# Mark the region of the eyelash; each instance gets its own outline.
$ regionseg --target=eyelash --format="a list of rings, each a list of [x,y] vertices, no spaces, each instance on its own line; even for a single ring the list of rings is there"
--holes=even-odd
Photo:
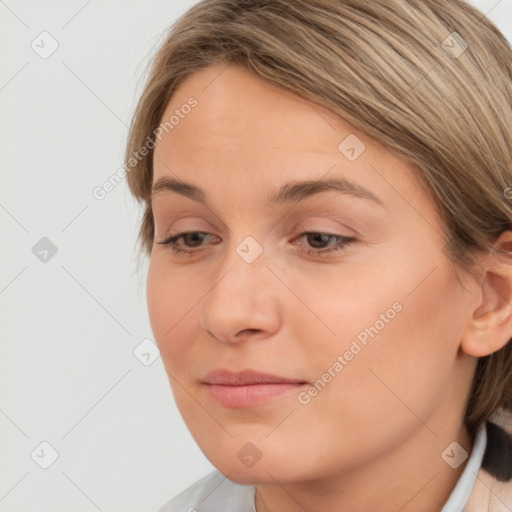
[[[321,235],[326,236],[332,239],[337,239],[339,242],[330,249],[302,249],[303,252],[310,256],[318,256],[331,255],[335,253],[343,252],[347,247],[349,245],[356,240],[356,238],[320,232],[303,232],[298,237],[299,239],[307,235]],[[186,256],[199,251],[194,249],[183,249],[178,244],[178,240],[184,237],[185,235],[196,234],[208,235],[208,233],[197,231],[190,231],[174,235],[163,241],[158,243],[169,247],[174,254],[178,254]]]

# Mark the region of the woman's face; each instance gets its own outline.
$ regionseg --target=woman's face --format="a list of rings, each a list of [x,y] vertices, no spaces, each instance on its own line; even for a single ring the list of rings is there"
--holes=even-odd
[[[147,293],[150,320],[180,413],[202,451],[219,470],[239,483],[300,481],[352,470],[413,442],[440,455],[445,446],[447,428],[456,433],[474,369],[473,360],[460,350],[460,339],[476,302],[463,288],[443,250],[441,225],[432,203],[416,179],[414,168],[325,108],[267,84],[241,68],[216,66],[197,72],[180,84],[161,121],[172,120],[155,147],[153,184],[161,183],[152,200],[156,233],[148,272]],[[237,372],[250,369],[295,380],[297,384],[229,386],[206,384],[207,374],[219,368]],[[190,187],[160,185],[165,178],[189,183]],[[162,241],[189,232],[175,241],[178,253]]]

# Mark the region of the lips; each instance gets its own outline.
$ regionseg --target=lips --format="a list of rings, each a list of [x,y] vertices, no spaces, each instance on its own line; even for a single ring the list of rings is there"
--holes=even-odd
[[[248,408],[260,405],[281,397],[289,396],[308,383],[306,381],[260,372],[250,369],[240,372],[235,372],[225,369],[218,369],[207,374],[202,381],[208,393],[209,397],[222,406],[230,408]]]
[[[229,386],[242,386],[262,384],[305,384],[306,381],[298,379],[294,379],[271,374],[265,373],[250,369],[239,372],[235,372],[225,369],[218,369],[208,373],[203,379],[203,383],[208,384],[213,384]]]

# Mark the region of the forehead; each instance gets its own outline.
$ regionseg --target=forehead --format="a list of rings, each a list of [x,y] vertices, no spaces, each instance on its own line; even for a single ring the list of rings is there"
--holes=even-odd
[[[386,203],[390,201],[397,207],[405,199],[405,208],[411,210],[411,201],[424,211],[432,205],[417,177],[414,166],[388,151],[380,144],[327,108],[272,85],[239,66],[217,65],[194,72],[183,81],[175,92],[162,117],[162,123],[174,116],[177,123],[157,141],[154,156],[153,184],[160,178],[170,176],[224,192],[223,186],[231,186],[238,179],[269,190],[275,190],[286,181],[341,176],[370,189]],[[351,161],[340,151],[340,144],[347,140],[365,145],[359,157]],[[192,98],[197,102],[196,107],[183,109]]]
[[[194,72],[185,79],[175,92],[167,107],[167,114],[171,114],[193,96],[197,99],[198,105],[193,111],[200,111],[202,123],[214,122],[220,128],[241,132],[250,128],[259,128],[263,127],[273,120],[278,118],[285,122],[303,117],[306,129],[309,123],[313,129],[318,121],[322,121],[322,116],[329,114],[327,110],[319,114],[319,106],[313,107],[311,103],[290,92],[275,86],[251,73],[242,67],[230,65],[226,66],[217,65]],[[286,130],[286,123],[280,127]],[[330,128],[324,120],[325,128]]]
[[[237,156],[251,157],[251,161],[265,160],[266,155],[276,158],[286,156],[292,159],[303,153],[316,153],[338,159],[343,156],[338,147],[349,135],[365,142],[365,156],[371,154],[380,161],[394,159],[384,148],[327,108],[277,87],[259,78],[241,67],[216,65],[193,73],[183,81],[173,95],[161,119],[162,124],[174,117],[173,126],[156,141],[155,159],[156,173],[163,160],[174,159],[187,152],[189,157],[207,154],[226,159]],[[192,110],[186,105],[192,99],[197,103]]]

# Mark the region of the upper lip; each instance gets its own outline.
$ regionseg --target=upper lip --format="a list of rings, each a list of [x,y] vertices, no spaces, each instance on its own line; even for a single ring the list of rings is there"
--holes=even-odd
[[[261,372],[252,369],[248,369],[238,372],[231,371],[227,369],[217,369],[210,372],[204,377],[202,382],[208,384],[212,384],[238,386],[260,384],[281,384],[285,383],[302,384],[307,383],[303,380],[284,377]]]

